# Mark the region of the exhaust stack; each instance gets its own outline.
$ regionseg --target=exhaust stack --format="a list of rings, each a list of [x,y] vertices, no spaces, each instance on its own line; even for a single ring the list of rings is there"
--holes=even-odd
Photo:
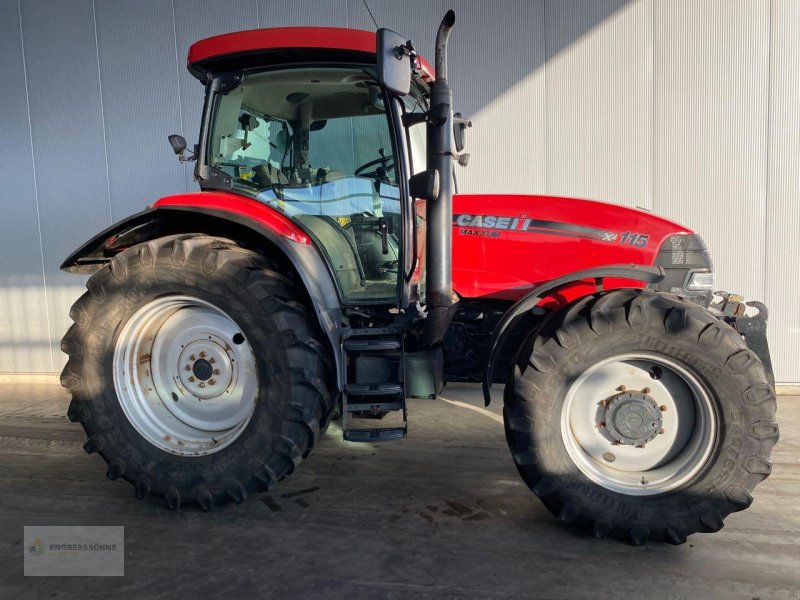
[[[452,289],[452,199],[454,187],[452,156],[453,119],[451,90],[447,80],[447,49],[450,32],[455,22],[455,13],[450,9],[445,15],[438,29],[435,44],[435,65],[436,77],[431,89],[430,108],[427,129],[427,169],[437,170],[439,178],[439,193],[436,200],[427,204],[426,263],[426,288],[427,318],[424,342],[427,346],[439,345],[452,318],[457,300]]]

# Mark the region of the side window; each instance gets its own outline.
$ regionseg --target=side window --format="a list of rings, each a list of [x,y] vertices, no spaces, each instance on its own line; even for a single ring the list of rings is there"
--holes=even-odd
[[[234,134],[241,142],[241,147],[237,153],[239,159],[261,161],[270,155],[270,135],[271,123],[262,118],[242,112],[239,119],[240,127]],[[243,129],[244,125],[248,129]]]
[[[411,169],[411,175],[416,174],[426,169],[426,140],[427,130],[425,122],[422,122],[412,126],[407,129],[408,143],[410,151]],[[427,109],[423,99],[412,93],[405,98],[403,103],[405,112],[410,113],[424,113]]]
[[[391,156],[393,151],[385,114],[331,119],[327,120],[321,128],[312,128],[310,134],[309,161],[313,170],[321,168],[348,176],[361,176],[365,172],[373,172],[374,168],[369,167],[360,172],[361,167],[384,156]],[[386,183],[396,184],[395,169],[386,169]]]
[[[409,138],[411,166],[412,174],[416,174],[426,169],[426,136],[427,132],[425,123],[419,123],[409,128],[408,134]]]
[[[276,167],[286,162],[291,131],[289,124],[282,120],[261,116],[242,104],[242,94],[236,90],[220,98],[210,142],[210,163],[239,180],[248,181],[253,177],[252,169],[258,165],[271,164]]]

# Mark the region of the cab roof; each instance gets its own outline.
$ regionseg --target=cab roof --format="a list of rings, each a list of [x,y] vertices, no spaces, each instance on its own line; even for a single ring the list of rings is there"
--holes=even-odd
[[[325,27],[287,27],[258,29],[229,33],[200,40],[190,47],[188,55],[188,70],[203,82],[209,73],[292,62],[359,61],[376,62],[376,32],[356,29]],[[420,55],[419,60],[421,77],[426,81],[432,81],[434,77],[432,66]]]

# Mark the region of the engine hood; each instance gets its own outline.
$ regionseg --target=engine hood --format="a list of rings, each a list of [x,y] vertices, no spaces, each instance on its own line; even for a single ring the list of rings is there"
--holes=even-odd
[[[490,298],[517,300],[538,284],[568,273],[609,264],[632,263],[642,265],[652,265],[662,244],[669,236],[693,234],[690,229],[644,210],[591,200],[537,195],[458,195],[453,197],[453,288],[463,298]]]

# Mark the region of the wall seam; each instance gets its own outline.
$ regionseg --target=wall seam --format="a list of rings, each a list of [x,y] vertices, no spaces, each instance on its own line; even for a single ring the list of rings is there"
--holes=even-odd
[[[180,81],[180,64],[178,52],[177,31],[175,11],[174,0],[171,0],[172,19],[176,67],[177,97],[181,134],[185,131],[185,126],[182,111],[181,82]],[[183,171],[183,177],[184,191],[188,193],[188,188],[186,174],[186,163],[181,163]]]
[[[47,283],[43,244],[43,238],[41,224],[38,185],[36,174],[36,163],[33,143],[32,124],[29,89],[25,56],[22,13],[21,6],[21,0],[18,0],[18,7],[21,51],[25,90],[26,104],[28,116],[29,134],[35,202],[42,272],[42,279],[44,294],[45,311],[51,372],[55,372],[55,362],[53,354],[53,343],[51,335],[52,334],[47,287]]]
[[[107,193],[110,223],[111,225],[114,221],[111,197],[110,180],[110,174],[107,145],[106,126],[102,85],[102,80],[100,68],[99,47],[99,41],[97,28],[96,9],[96,5],[95,0],[92,0],[93,21],[94,29],[96,53],[96,61],[98,72],[98,82],[100,101],[101,119],[103,139],[105,164],[106,168]]]
[[[259,0],[254,0],[255,4],[257,21],[257,27],[261,29],[260,17],[260,13]]]
[[[651,177],[651,196],[650,207],[653,212],[658,214],[658,210],[656,205],[657,179],[657,153],[658,149],[657,138],[657,112],[658,108],[657,99],[657,75],[656,71],[657,59],[657,31],[656,16],[657,8],[656,4],[657,0],[652,0],[652,18],[651,41],[652,45],[651,60],[651,155],[651,163],[650,167]]]
[[[545,142],[545,194],[552,193],[550,187],[550,151],[549,134],[550,114],[549,107],[550,101],[548,81],[548,68],[549,58],[548,37],[547,33],[548,29],[547,12],[548,0],[543,0],[543,18],[544,40],[544,55],[543,68],[544,90],[544,117],[545,125],[544,130]]]
[[[767,97],[766,106],[766,144],[764,213],[764,267],[762,271],[763,285],[762,289],[765,301],[767,301],[768,283],[767,273],[769,257],[769,242],[770,188],[770,172],[772,163],[771,132],[771,108],[773,84],[773,46],[772,42],[773,28],[773,16],[774,0],[770,0],[769,9],[768,57]]]

